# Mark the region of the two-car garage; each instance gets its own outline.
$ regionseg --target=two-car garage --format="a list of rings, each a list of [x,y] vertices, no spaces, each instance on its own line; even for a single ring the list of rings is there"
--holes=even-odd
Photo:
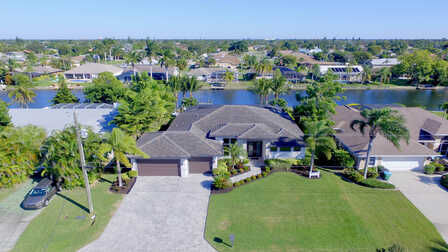
[[[426,159],[425,157],[382,157],[381,164],[383,166],[389,170],[392,171],[401,171],[418,170],[422,170]]]
[[[181,167],[182,160],[178,159],[138,159],[137,162],[138,172],[139,176],[182,176]],[[190,174],[199,174],[211,171],[212,163],[212,158],[196,157],[198,158],[191,158],[186,162],[189,175]]]

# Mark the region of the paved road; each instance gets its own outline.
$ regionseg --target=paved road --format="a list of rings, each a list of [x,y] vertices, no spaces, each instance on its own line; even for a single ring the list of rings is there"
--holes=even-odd
[[[139,177],[131,193],[127,195],[114,215],[100,238],[80,250],[84,252],[89,251],[149,251],[153,252],[160,251],[193,251],[198,252],[215,251],[204,238],[204,232],[212,177],[194,174],[187,178],[173,177]]]
[[[20,205],[24,198],[24,197],[35,184],[37,183],[27,182],[16,191],[0,202],[0,252],[12,250],[20,236],[26,228],[30,221],[40,213],[40,210],[34,210],[28,211],[21,208]]]
[[[435,226],[444,239],[448,244],[448,191],[440,185],[440,175],[427,175],[417,172],[393,172],[391,179],[391,181]]]

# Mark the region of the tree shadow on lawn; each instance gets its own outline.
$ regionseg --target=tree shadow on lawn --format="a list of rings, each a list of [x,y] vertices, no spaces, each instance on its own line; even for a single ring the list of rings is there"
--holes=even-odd
[[[64,195],[59,192],[58,192],[55,194],[62,198],[66,200],[83,210],[87,213],[89,213],[89,209],[76,201]]]
[[[112,184],[114,183],[110,180],[106,179],[102,177],[100,177],[99,180],[101,182],[106,182],[110,184]]]
[[[431,247],[431,251],[436,252],[448,252],[448,243],[447,243],[443,241],[439,240],[437,241],[432,241],[435,243],[439,245],[440,246],[439,248]]]
[[[231,244],[229,244],[224,241],[222,241],[224,240],[218,237],[214,237],[213,241],[217,243],[220,243],[228,247],[232,247]]]

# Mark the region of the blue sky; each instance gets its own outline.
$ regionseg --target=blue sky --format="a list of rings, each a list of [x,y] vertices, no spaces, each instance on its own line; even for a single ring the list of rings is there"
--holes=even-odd
[[[1,6],[1,15],[3,23],[0,27],[0,39],[19,37],[29,39],[91,39],[107,37],[122,38],[132,37],[137,38],[275,38],[320,38],[324,37],[351,38],[352,36],[364,38],[437,38],[448,37],[447,0],[377,0],[373,1],[351,0],[322,0],[318,1],[286,0],[259,0],[255,1],[235,0],[218,1],[214,0],[167,0],[163,1],[125,0],[3,0]]]

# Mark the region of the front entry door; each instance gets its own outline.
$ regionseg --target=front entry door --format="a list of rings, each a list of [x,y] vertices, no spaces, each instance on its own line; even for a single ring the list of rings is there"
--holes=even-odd
[[[261,157],[262,157],[262,141],[248,141],[247,144],[247,153],[249,158],[253,159],[257,159]]]

